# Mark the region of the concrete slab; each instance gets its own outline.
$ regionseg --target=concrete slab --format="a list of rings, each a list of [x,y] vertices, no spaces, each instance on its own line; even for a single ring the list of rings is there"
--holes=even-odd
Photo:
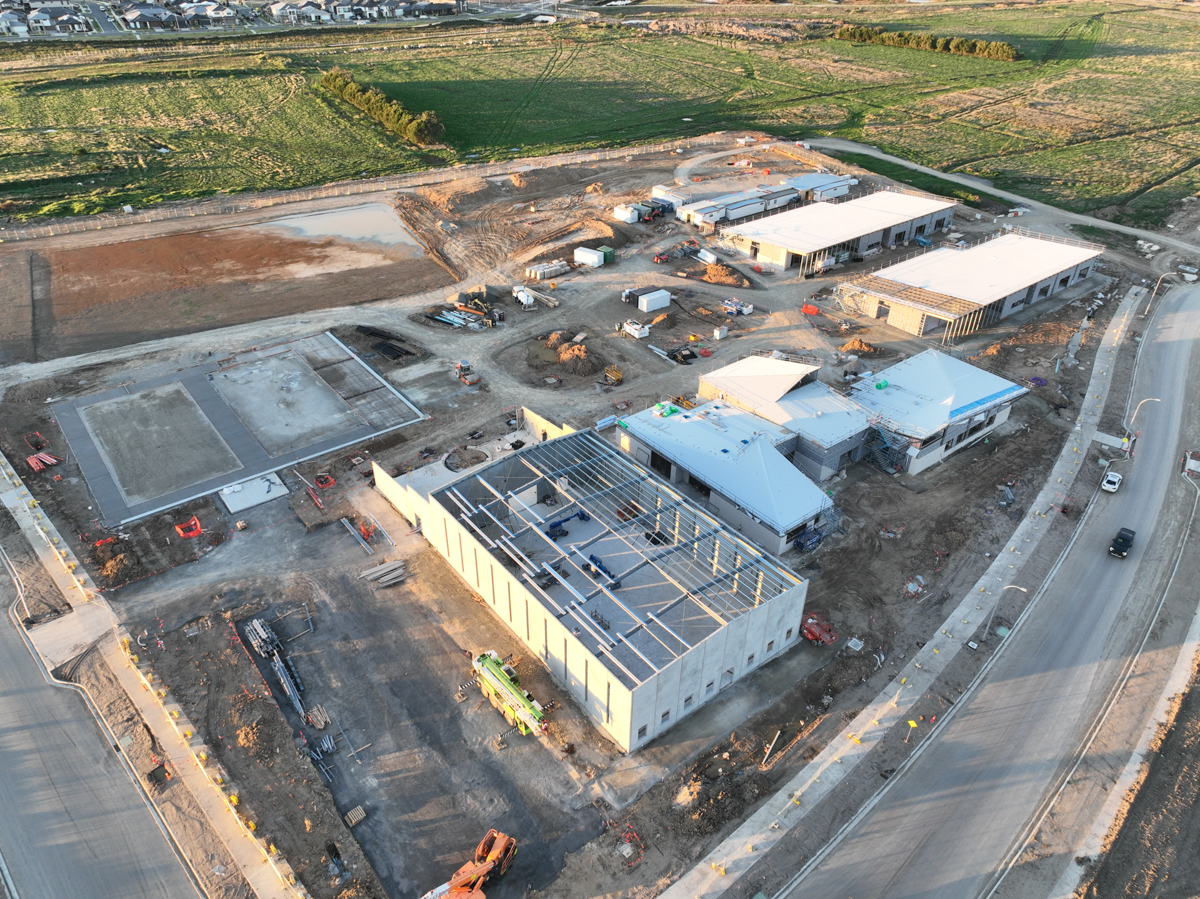
[[[299,356],[291,351],[212,373],[209,378],[215,389],[267,453],[272,458],[363,425],[362,421],[336,392]]]
[[[52,670],[79,655],[112,630],[116,622],[106,603],[92,602],[78,606],[71,613],[38,625],[27,632],[41,657]]]
[[[79,407],[79,414],[126,504],[145,502],[197,483],[237,471],[243,465],[183,384],[178,381]]]
[[[454,373],[452,364],[440,359],[433,359],[403,368],[389,374],[389,379],[418,405],[425,406],[451,398],[477,388],[470,388],[463,384]]]
[[[290,491],[276,473],[266,475],[226,487],[220,491],[220,498],[230,513],[234,514],[290,494]]]

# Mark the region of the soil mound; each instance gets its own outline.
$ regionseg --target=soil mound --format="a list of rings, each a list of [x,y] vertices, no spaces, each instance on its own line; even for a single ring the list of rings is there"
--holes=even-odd
[[[595,182],[588,185],[585,189],[585,193],[598,194],[602,194],[604,191],[602,182]]]
[[[870,355],[879,352],[877,348],[870,344],[858,338],[853,338],[840,347],[840,351],[857,355]]]
[[[527,193],[561,187],[587,179],[595,178],[600,173],[597,169],[585,167],[556,166],[547,168],[512,174],[510,178],[511,183],[518,193]]]
[[[673,314],[668,312],[669,313],[663,313],[651,320],[651,326],[659,326],[663,328],[673,328],[676,322]]]
[[[558,349],[563,344],[564,338],[563,332],[559,331],[560,332],[553,332],[545,342],[545,346],[550,349]]]
[[[714,263],[706,266],[702,279],[707,282],[726,286],[747,287],[751,286],[752,282],[734,268],[723,263]]]
[[[479,177],[470,177],[445,183],[419,187],[416,192],[447,213],[456,213],[470,207],[489,202],[502,195],[501,190],[495,185]]]
[[[604,365],[603,361],[589,354],[584,344],[568,343],[559,348],[558,364],[568,373],[578,375],[592,375],[603,369]]]

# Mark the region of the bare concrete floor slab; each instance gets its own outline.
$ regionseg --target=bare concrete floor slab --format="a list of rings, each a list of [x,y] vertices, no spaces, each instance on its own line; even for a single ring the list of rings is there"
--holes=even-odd
[[[269,456],[275,457],[360,426],[364,423],[337,393],[302,359],[290,351],[212,373],[209,377],[213,387]]]
[[[241,462],[182,384],[173,382],[79,408],[79,414],[126,504],[146,502],[180,489],[242,469]]]

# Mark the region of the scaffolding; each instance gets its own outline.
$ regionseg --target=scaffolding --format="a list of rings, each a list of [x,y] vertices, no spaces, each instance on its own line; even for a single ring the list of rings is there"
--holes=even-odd
[[[876,416],[869,421],[874,431],[866,446],[867,455],[875,466],[887,473],[893,473],[902,470],[904,459],[911,444],[911,439],[898,431],[891,420],[883,416]]]

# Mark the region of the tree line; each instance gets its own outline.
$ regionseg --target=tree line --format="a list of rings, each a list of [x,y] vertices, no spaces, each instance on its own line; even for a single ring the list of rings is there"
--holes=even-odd
[[[975,40],[958,37],[945,37],[927,33],[913,33],[905,31],[890,32],[881,26],[869,27],[865,26],[843,25],[835,33],[834,38],[863,43],[875,43],[887,46],[902,47],[1006,61],[1015,61],[1020,57],[1017,49],[1007,42],[997,41]]]
[[[336,67],[322,74],[321,84],[347,102],[366,113],[388,129],[417,145],[435,144],[444,134],[444,127],[438,115],[430,110],[414,114],[401,103],[390,99],[377,87],[360,85],[351,73]]]

